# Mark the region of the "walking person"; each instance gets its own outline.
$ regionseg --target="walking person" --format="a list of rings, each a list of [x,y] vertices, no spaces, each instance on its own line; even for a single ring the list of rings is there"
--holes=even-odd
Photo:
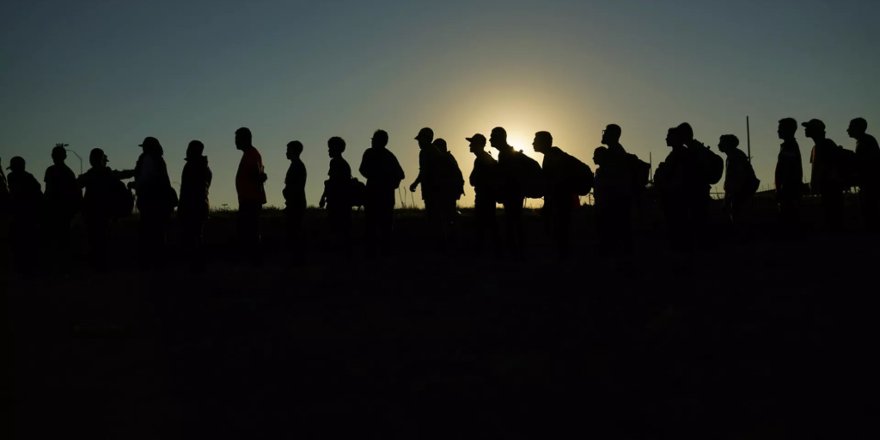
[[[474,234],[473,249],[475,254],[481,255],[487,240],[493,251],[496,257],[500,250],[500,238],[497,225],[496,214],[496,206],[501,178],[498,163],[485,149],[487,140],[484,135],[477,133],[466,139],[469,143],[470,150],[475,156],[472,171],[469,176],[469,183],[474,189],[475,198],[474,213]]]
[[[307,177],[307,172],[304,164],[300,157],[303,151],[303,144],[299,141],[295,140],[288,142],[285,155],[290,162],[285,178],[285,185],[283,191],[285,203],[285,215],[287,223],[287,234],[289,250],[294,261],[301,262],[305,255],[302,233],[302,224],[306,208],[305,186]]]
[[[392,239],[395,192],[404,178],[405,174],[396,157],[387,147],[389,139],[388,133],[383,130],[377,130],[373,135],[371,141],[371,147],[365,150],[358,170],[366,180],[366,201],[365,205],[366,227],[366,250],[367,256],[375,256],[379,254],[386,256],[390,254],[392,249]]]

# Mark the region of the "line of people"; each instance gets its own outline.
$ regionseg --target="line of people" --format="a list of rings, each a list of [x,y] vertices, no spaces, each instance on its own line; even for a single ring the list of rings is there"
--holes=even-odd
[[[523,256],[525,236],[522,219],[525,198],[543,198],[546,223],[561,259],[570,255],[572,216],[582,194],[594,193],[600,252],[625,255],[632,251],[632,211],[648,187],[654,189],[659,199],[673,248],[688,249],[707,240],[711,186],[724,177],[724,212],[734,232],[760,183],[736,136],[727,134],[719,138],[718,150],[726,155],[726,161],[695,137],[690,123],[683,123],[668,130],[666,141],[671,153],[658,166],[649,185],[650,166],[621,146],[622,127],[611,123],[602,131],[601,146],[594,150],[595,174],[587,165],[554,145],[550,132],[536,132],[532,147],[544,157],[541,164],[508,144],[504,127],[493,127],[487,143],[497,151],[497,160],[486,151],[487,138],[479,132],[466,139],[475,160],[468,180],[475,193],[473,249],[480,254],[486,250],[518,258]],[[212,175],[201,141],[188,143],[179,196],[170,183],[161,145],[155,137],[146,137],[134,170],[111,170],[106,154],[98,147],[89,154],[90,170],[77,177],[65,163],[67,150],[58,145],[52,151],[53,165],[46,170],[44,194],[38,181],[26,171],[23,157],[11,158],[8,178],[0,172],[0,206],[9,207],[12,249],[22,268],[34,267],[40,226],[52,247],[53,267],[61,267],[68,252],[71,220],[81,210],[85,222],[91,262],[100,269],[107,260],[107,231],[114,219],[131,214],[135,205],[139,213],[140,261],[145,265],[161,264],[167,226],[176,207],[182,246],[195,269],[203,267],[202,232],[208,213]],[[816,118],[803,123],[805,136],[812,140],[810,185],[804,184],[800,149],[796,139],[797,123],[792,117],[779,120],[778,136],[782,140],[774,177],[780,217],[787,230],[797,231],[801,198],[809,191],[820,196],[826,227],[837,230],[842,225],[843,191],[857,186],[864,222],[873,231],[880,229],[880,149],[862,117],[851,120],[847,133],[856,140],[855,152],[842,148],[826,137],[824,123]],[[345,141],[337,136],[328,139],[329,171],[319,206],[326,209],[336,248],[345,255],[352,254],[351,213],[354,206],[365,206],[367,255],[391,254],[395,193],[406,176],[395,155],[388,149],[389,133],[377,129],[358,169],[367,182],[361,185],[344,158]],[[455,247],[457,201],[465,194],[464,177],[444,138],[435,138],[432,128],[424,127],[415,136],[419,149],[419,172],[409,188],[413,193],[421,186],[429,238],[440,252]],[[266,173],[248,127],[235,131],[235,147],[243,152],[234,181],[239,203],[237,227],[241,256],[259,263],[260,217],[265,200]],[[306,207],[306,168],[301,159],[303,143],[294,140],[287,144],[288,169],[283,192],[290,248],[302,259],[302,222]],[[504,236],[499,231],[495,207],[503,204]]]

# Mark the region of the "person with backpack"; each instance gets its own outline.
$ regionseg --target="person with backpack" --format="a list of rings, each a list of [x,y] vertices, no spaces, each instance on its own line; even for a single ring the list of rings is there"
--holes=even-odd
[[[424,204],[429,234],[432,240],[441,241],[442,237],[436,235],[441,223],[437,198],[438,193],[437,186],[437,170],[439,166],[441,156],[433,144],[434,132],[430,127],[422,127],[415,138],[419,148],[419,173],[409,187],[411,192],[415,192],[417,187],[421,186],[421,196]]]
[[[693,168],[689,153],[677,126],[668,129],[666,145],[672,149],[665,159],[658,166],[654,176],[654,183],[660,199],[660,204],[667,227],[670,246],[673,250],[682,251],[692,250],[693,242],[693,231],[690,225],[690,213],[693,188]]]
[[[618,124],[608,124],[602,132],[601,143],[606,146],[594,156],[594,163],[601,168],[601,180],[597,178],[595,190],[596,220],[600,253],[607,255],[621,254],[626,256],[632,252],[632,208],[636,194],[644,189],[648,175],[638,176],[645,171],[641,160],[626,151],[620,142],[622,130]]]
[[[499,200],[504,206],[506,237],[506,245],[508,254],[516,258],[522,258],[524,250],[525,232],[523,225],[523,204],[526,194],[526,185],[533,184],[534,178],[533,171],[536,164],[540,178],[540,167],[535,160],[530,158],[520,151],[516,151],[507,141],[507,131],[501,126],[492,129],[489,140],[491,146],[498,151],[498,162],[501,179],[501,183],[499,191]]]
[[[711,186],[718,183],[721,179],[724,169],[724,160],[703,143],[695,138],[692,126],[685,122],[676,127],[687,150],[688,163],[687,182],[687,193],[689,208],[689,225],[693,230],[693,244],[703,247],[709,246],[713,242],[709,235],[709,219],[711,200]]]
[[[264,184],[267,180],[261,155],[253,144],[252,132],[246,127],[241,127],[235,131],[235,147],[243,153],[234,179],[239,206],[237,221],[237,230],[241,254],[255,264],[261,264],[261,259],[259,249],[261,237],[260,230],[260,218],[263,205],[267,202]]]
[[[457,202],[464,193],[464,178],[457,161],[448,149],[445,139],[437,138],[431,143],[437,152],[436,185],[438,209],[440,248],[445,251],[449,251],[449,246],[454,244],[457,213]]]
[[[392,249],[392,238],[395,197],[395,193],[405,175],[396,157],[387,147],[389,136],[385,130],[376,130],[371,139],[371,147],[364,151],[359,169],[360,174],[366,179],[365,221],[366,225],[366,252],[368,256],[374,256],[378,254],[389,255]]]
[[[85,224],[89,253],[89,259],[92,266],[99,270],[105,269],[110,225],[116,219],[120,217],[130,215],[133,207],[133,198],[130,191],[121,180],[134,178],[135,170],[116,171],[109,168],[107,156],[101,148],[93,148],[90,152],[89,157],[90,169],[77,178],[78,185],[85,190],[83,200],[82,211]]]
[[[305,257],[303,246],[301,231],[307,204],[305,193],[305,188],[307,177],[307,170],[300,157],[303,151],[303,144],[299,141],[295,140],[288,143],[286,147],[286,156],[290,163],[284,180],[285,185],[282,192],[285,202],[285,214],[287,221],[288,244],[295,260],[301,260]]]
[[[36,270],[40,248],[40,217],[43,206],[43,195],[41,186],[31,173],[27,172],[25,160],[18,155],[10,159],[8,180],[10,200],[11,221],[9,225],[9,234],[13,259],[21,272],[25,274],[32,274]]]
[[[324,183],[324,191],[319,202],[319,207],[327,209],[330,228],[336,239],[336,247],[347,256],[350,256],[351,248],[351,213],[352,209],[351,194],[352,180],[351,169],[347,161],[342,157],[346,144],[342,138],[334,136],[328,140],[328,154],[331,159],[329,165],[328,178]]]
[[[811,175],[810,186],[812,193],[820,195],[825,225],[828,230],[835,231],[842,227],[843,202],[843,184],[840,173],[839,147],[833,140],[826,138],[825,125],[820,119],[812,119],[801,124],[805,130],[805,136],[813,140],[814,144],[811,153]]]
[[[737,148],[740,140],[734,135],[726,134],[721,136],[719,140],[718,149],[727,156],[724,177],[724,208],[731,230],[735,233],[741,228],[744,207],[756,192],[760,183],[756,176],[753,168],[748,157],[742,150]]]
[[[72,219],[79,210],[82,202],[82,194],[81,189],[77,183],[75,174],[65,163],[67,153],[63,145],[57,145],[52,149],[51,156],[54,163],[46,169],[44,180],[45,184],[46,219],[47,239],[54,253],[53,264],[57,268],[62,268],[65,259],[69,258],[70,227]]]
[[[499,190],[500,179],[498,163],[485,149],[487,139],[483,134],[477,133],[466,139],[469,143],[470,152],[475,156],[473,167],[469,177],[469,183],[474,189],[475,198],[474,207],[474,236],[473,247],[476,254],[481,254],[486,240],[488,239],[493,247],[496,255],[499,251],[500,239],[498,233],[496,217],[496,202]]]
[[[207,219],[209,211],[209,191],[212,180],[212,172],[208,165],[208,158],[203,155],[204,145],[200,140],[193,140],[187,145],[185,164],[182,171],[180,197],[178,212],[181,241],[190,261],[191,270],[202,270],[204,266],[204,257],[202,249],[202,239],[204,224]]]
[[[556,244],[558,258],[567,259],[570,255],[570,237],[571,221],[575,207],[579,206],[579,200],[575,182],[576,178],[573,174],[577,165],[571,162],[578,160],[554,145],[551,133],[544,131],[535,132],[533,144],[534,151],[543,155],[542,171],[545,181],[545,188],[543,212],[546,217],[551,234]]]
[[[856,140],[855,155],[857,166],[857,183],[859,187],[859,200],[866,229],[873,232],[880,232],[880,148],[876,139],[871,135],[866,133],[867,123],[865,119],[860,117],[851,120],[847,132],[850,137]]]
[[[797,129],[797,121],[792,118],[784,118],[778,121],[777,135],[782,141],[778,155],[774,176],[776,192],[776,198],[779,209],[783,232],[787,234],[794,234],[799,227],[799,210],[804,187],[803,176],[802,158],[798,143],[795,137]]]

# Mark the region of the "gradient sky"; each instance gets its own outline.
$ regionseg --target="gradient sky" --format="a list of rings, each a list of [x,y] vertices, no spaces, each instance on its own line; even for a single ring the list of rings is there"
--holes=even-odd
[[[171,179],[178,186],[187,142],[202,139],[214,174],[211,205],[236,207],[233,178],[240,155],[233,144],[235,128],[249,126],[267,168],[269,205],[283,206],[284,146],[293,138],[304,142],[308,203],[316,206],[328,168],[326,139],[341,135],[348,144],[345,156],[355,171],[375,129],[390,132],[390,147],[404,166],[407,187],[417,174],[417,145],[413,138],[422,126],[431,126],[447,143],[467,176],[473,163],[464,137],[501,125],[508,129],[510,144],[535,156],[530,144],[535,131],[549,130],[558,146],[589,163],[607,122],[623,126],[622,145],[646,160],[651,152],[655,166],[669,152],[664,142],[667,128],[689,120],[698,138],[715,147],[721,134],[734,133],[746,144],[745,115],[750,115],[752,155],[763,188],[770,188],[779,143],[775,134],[777,120],[790,115],[800,122],[815,117],[825,120],[830,138],[850,149],[855,143],[844,134],[848,120],[859,115],[868,119],[868,131],[880,135],[880,56],[880,2],[874,0],[704,1],[391,1],[95,1],[13,0],[0,5],[0,157],[5,168],[11,155],[21,155],[41,182],[53,144],[64,141],[86,161],[91,147],[104,147],[114,169],[133,168],[144,136],[156,136],[163,145]],[[801,130],[798,137],[806,160],[811,146]],[[472,189],[468,187],[462,205],[472,205]],[[80,164],[72,155],[67,163],[78,173]]]

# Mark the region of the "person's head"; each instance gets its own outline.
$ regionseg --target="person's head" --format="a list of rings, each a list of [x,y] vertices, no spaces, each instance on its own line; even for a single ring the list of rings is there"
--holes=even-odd
[[[777,132],[779,139],[789,139],[794,138],[797,130],[797,123],[795,119],[788,117],[789,118],[784,118],[778,121],[778,127]]]
[[[672,127],[668,129],[666,137],[666,145],[673,148],[682,146],[683,143],[678,127]]]
[[[58,145],[60,146],[56,146],[52,149],[51,156],[55,164],[63,164],[67,157],[66,149],[62,146]]]
[[[617,144],[618,143],[622,133],[621,127],[616,124],[608,124],[605,129],[602,133],[601,143],[605,145]]]
[[[335,136],[328,139],[328,153],[331,158],[340,157],[345,150],[346,145],[344,140],[341,137]]]
[[[500,149],[507,146],[507,134],[506,130],[502,127],[496,127],[491,130],[489,141],[492,147],[496,149]]]
[[[10,159],[9,164],[8,170],[16,173],[25,171],[25,160],[19,156],[15,156]]]
[[[553,143],[553,139],[551,133],[544,131],[535,132],[535,136],[532,144],[535,151],[543,154],[547,152],[551,148]]]
[[[186,154],[186,160],[202,158],[204,150],[204,145],[201,141],[197,140],[193,140],[188,143]]]
[[[686,122],[682,122],[677,128],[678,135],[680,139],[684,144],[694,139],[694,134],[692,126]]]
[[[245,127],[241,127],[235,131],[235,144],[237,149],[242,150],[251,146],[252,146],[252,134],[249,128]]]
[[[290,161],[300,156],[304,148],[302,143],[298,140],[294,140],[287,143],[286,148],[286,156]]]
[[[593,161],[595,165],[601,167],[607,155],[608,149],[607,147],[598,147],[594,150],[593,157]]]
[[[867,121],[863,118],[859,117],[851,120],[847,129],[847,134],[852,138],[858,138],[862,136],[866,133],[867,125]]]
[[[442,138],[436,138],[432,143],[432,145],[437,151],[442,152],[447,152],[448,150],[447,142]]]
[[[425,148],[431,145],[434,137],[434,133],[432,129],[428,127],[425,127],[420,130],[415,138],[418,142],[419,148]]]
[[[805,136],[812,139],[821,139],[825,137],[825,127],[824,123],[820,120],[816,119],[811,119],[808,121],[801,124],[805,127]]]
[[[487,141],[484,135],[480,133],[477,133],[472,136],[468,138],[464,138],[469,142],[469,147],[471,152],[475,153],[479,151],[483,151],[485,147]]]
[[[162,147],[157,138],[153,137],[146,137],[142,143],[139,146],[143,148],[144,153],[154,155],[162,156],[163,152]]]
[[[92,167],[97,168],[101,168],[105,167],[108,162],[107,156],[101,148],[94,148],[90,151],[89,158],[89,162]]]
[[[384,130],[379,129],[375,131],[371,139],[371,146],[374,148],[384,148],[387,146],[389,139],[388,133]]]
[[[739,143],[739,139],[735,135],[731,134],[725,134],[720,137],[718,147],[721,152],[727,153],[738,147]]]

